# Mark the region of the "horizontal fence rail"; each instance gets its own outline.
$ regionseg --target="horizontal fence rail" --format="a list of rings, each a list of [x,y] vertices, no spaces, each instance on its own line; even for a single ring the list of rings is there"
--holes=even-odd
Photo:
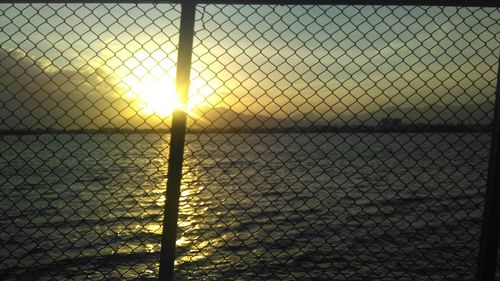
[[[500,10],[496,1],[412,2],[378,1],[219,1],[161,1],[112,4],[66,1],[59,3],[0,3],[0,229],[0,276],[6,280],[301,280],[491,280],[495,278],[499,212],[498,183],[498,85],[500,45]]]
[[[418,0],[401,1],[391,0],[313,0],[307,1],[307,3],[302,0],[218,0],[198,0],[193,2],[196,4],[213,4],[236,5],[394,5],[399,6],[403,5],[410,6],[442,6],[465,7],[499,7],[500,5],[498,1],[490,0],[471,0],[467,1],[463,0],[446,0],[442,1]],[[61,3],[65,4],[100,3],[117,3],[117,1],[109,0],[102,1],[92,0],[69,0],[65,1],[61,0],[53,0],[49,1],[39,0],[32,1],[24,0],[20,0],[15,3]],[[122,4],[181,4],[183,0],[125,0],[118,2]],[[13,1],[0,0],[0,3],[13,3]]]

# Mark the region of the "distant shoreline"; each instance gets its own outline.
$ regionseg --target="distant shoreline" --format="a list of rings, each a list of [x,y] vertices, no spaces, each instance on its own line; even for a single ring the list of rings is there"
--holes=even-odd
[[[262,128],[254,129],[250,128],[226,129],[221,130],[216,128],[198,129],[187,129],[186,134],[228,134],[277,133],[436,133],[440,132],[447,133],[460,133],[479,132],[490,133],[493,129],[493,125],[487,125],[475,124],[473,125],[403,125],[396,127],[387,127],[361,125],[357,126],[329,127],[315,127],[303,128],[299,127],[283,128]],[[159,134],[170,134],[170,129],[129,129],[107,128],[101,129],[75,129],[65,130],[43,129],[24,129],[0,130],[0,135],[31,135],[54,134],[129,134],[135,133],[144,134],[154,133]]]

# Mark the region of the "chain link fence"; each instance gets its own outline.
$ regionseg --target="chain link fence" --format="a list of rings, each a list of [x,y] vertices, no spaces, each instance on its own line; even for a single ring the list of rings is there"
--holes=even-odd
[[[500,30],[498,9],[371,6],[299,6],[199,5],[195,35],[191,100],[203,100],[204,106],[196,106],[189,128],[194,133],[188,136],[183,190],[185,194],[180,214],[181,241],[178,268],[183,277],[241,280],[473,280],[477,261],[481,221],[498,64]]]
[[[158,269],[169,137],[167,133],[170,126],[169,107],[175,92],[175,65],[181,6],[169,4],[156,5],[26,4],[1,4],[0,9],[1,37],[0,100],[0,151],[1,155],[0,174],[0,275],[2,280],[156,280]]]
[[[156,280],[158,273],[171,118],[173,110],[183,108],[188,114],[179,214],[175,277],[180,280],[473,280],[477,266],[500,53],[500,8],[389,6],[264,5],[197,5],[189,101],[185,106],[175,94],[175,72],[180,20],[180,4],[84,4],[0,4],[0,122],[0,228],[0,276],[7,280],[55,279],[74,280]]]

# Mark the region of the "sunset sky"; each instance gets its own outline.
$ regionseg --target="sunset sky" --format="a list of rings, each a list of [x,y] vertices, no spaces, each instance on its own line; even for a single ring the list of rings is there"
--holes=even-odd
[[[187,109],[193,119],[200,118],[206,108],[220,107],[251,115],[257,114],[281,118],[291,115],[311,113],[330,121],[344,114],[370,114],[385,108],[420,108],[433,104],[452,105],[492,103],[498,62],[500,36],[499,9],[421,7],[273,6],[237,6],[198,5],[196,18],[190,101]],[[180,106],[175,93],[175,66],[181,6],[168,4],[148,5],[98,5],[52,4],[16,5],[0,4],[0,50],[1,58],[0,79],[2,110],[3,127],[17,128],[52,127],[166,127],[173,109]],[[420,114],[424,121],[433,117]],[[28,120],[27,115],[32,115],[38,120]]]

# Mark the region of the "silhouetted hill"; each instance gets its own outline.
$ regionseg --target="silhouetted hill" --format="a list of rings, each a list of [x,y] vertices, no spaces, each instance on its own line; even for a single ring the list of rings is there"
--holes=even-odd
[[[203,129],[210,130],[228,130],[228,131],[245,129],[243,130],[268,129],[272,129],[280,126],[280,120],[272,117],[258,114],[255,115],[242,113],[237,112],[229,108],[219,107],[212,108],[208,107],[201,107],[196,109],[191,113],[190,122],[188,122],[188,127],[195,130],[199,130]]]
[[[168,130],[172,118],[149,115],[137,109],[137,101],[127,98],[125,86],[120,83],[120,78],[102,68],[93,68],[89,66],[78,69],[60,69],[43,65],[43,60],[35,60],[20,50],[0,50],[0,131],[61,130],[123,130]],[[493,102],[460,104],[456,102],[449,105],[443,103],[427,104],[422,103],[413,108],[408,107],[384,106],[377,109],[372,104],[369,110],[358,105],[357,111],[332,107],[324,112],[320,112],[316,109],[310,112],[291,111],[289,116],[283,117],[284,113],[279,117],[268,115],[264,112],[255,114],[249,111],[241,112],[225,107],[199,107],[190,112],[187,125],[191,130],[222,131],[286,130],[292,128],[308,129],[366,125],[377,126],[384,118],[397,118],[408,124],[452,125],[457,124],[491,124],[494,108]]]

